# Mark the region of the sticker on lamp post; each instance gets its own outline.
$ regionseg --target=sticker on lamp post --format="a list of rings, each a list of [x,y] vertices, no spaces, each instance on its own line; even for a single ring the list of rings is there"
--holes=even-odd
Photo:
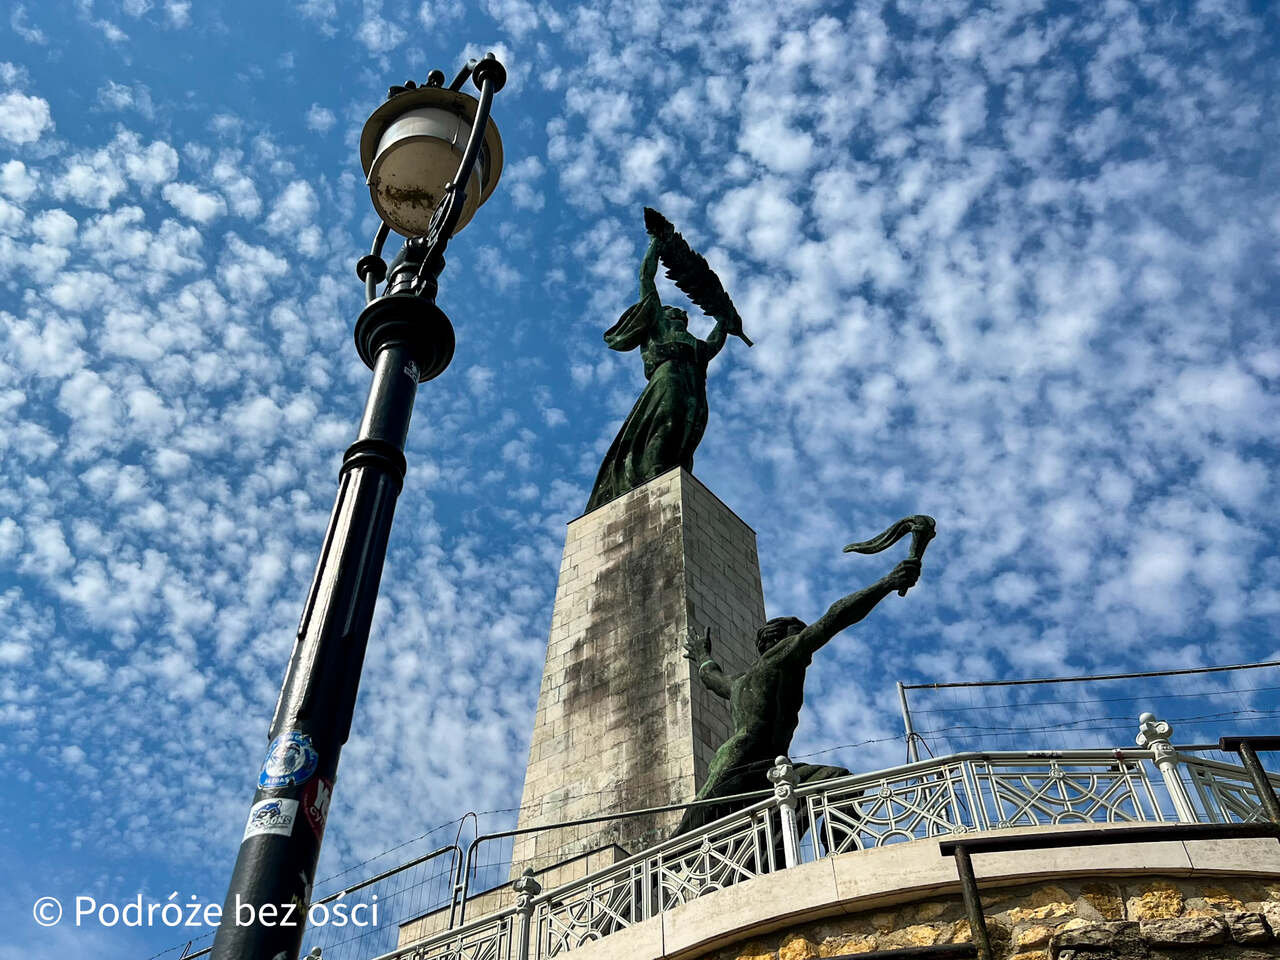
[[[275,739],[270,746],[259,777],[259,788],[268,789],[300,785],[310,779],[315,772],[318,764],[318,755],[307,735],[294,730]]]
[[[256,802],[251,809],[242,840],[246,840],[252,836],[267,834],[287,836],[291,834],[296,819],[299,804],[297,800],[282,798],[276,798]]]
[[[313,831],[319,840],[323,833],[332,796],[332,783],[321,777],[317,777],[305,788],[302,797],[302,809]]]

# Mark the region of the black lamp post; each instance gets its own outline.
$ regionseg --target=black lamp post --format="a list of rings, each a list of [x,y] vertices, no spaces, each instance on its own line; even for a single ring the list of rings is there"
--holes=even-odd
[[[493,191],[502,166],[501,140],[488,118],[493,96],[506,82],[505,68],[491,55],[468,64],[447,89],[440,71],[433,71],[424,86],[395,87],[363,127],[360,154],[375,208],[382,220],[369,255],[357,262],[357,273],[366,285],[367,303],[355,326],[356,349],[374,375],[357,439],[343,457],[337,496],[269,732],[269,743],[212,949],[213,960],[295,960],[301,945],[320,846],[342,746],[347,741],[396,500],[406,471],[404,447],[417,385],[441,374],[454,352],[454,329],[434,301],[446,243]],[[380,253],[391,229],[408,238],[381,297],[376,288],[388,273]],[[480,92],[479,101],[459,90],[470,77]]]

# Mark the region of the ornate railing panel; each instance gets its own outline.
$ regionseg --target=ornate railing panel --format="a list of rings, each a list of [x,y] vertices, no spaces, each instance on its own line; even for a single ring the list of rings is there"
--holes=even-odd
[[[1256,788],[1243,768],[1211,759],[1191,756],[1181,756],[1180,761],[1185,777],[1192,784],[1198,816],[1206,822],[1262,822],[1265,818],[1265,813]],[[1280,776],[1272,774],[1270,779],[1274,789],[1280,792]]]
[[[446,931],[422,942],[395,952],[392,956],[400,960],[511,960],[516,956],[514,930],[515,915],[509,911],[451,931]]]
[[[1138,822],[1163,820],[1154,790],[1139,759],[1064,758],[1034,760],[1006,758],[979,759],[967,762],[981,800],[981,820],[973,825],[978,829],[992,829],[1053,824]]]
[[[561,888],[554,899],[544,899],[534,908],[531,928],[535,931],[532,955],[539,958],[551,957],[629,926],[645,918],[650,912],[645,909],[649,900],[650,875],[641,862],[624,871],[616,871],[569,889]]]
[[[771,818],[771,804],[767,802],[679,838],[585,878],[561,887],[538,902],[532,915],[532,957],[549,958],[711,892],[780,868],[779,839]]]
[[[748,815],[717,822],[698,832],[666,845],[653,857],[652,867],[656,878],[659,910],[664,911],[706,894],[772,871],[781,866],[780,841],[772,821],[770,803]]]
[[[799,790],[808,820],[802,818],[800,829],[816,825],[810,834],[818,846],[811,851],[815,857],[874,847],[889,843],[964,831],[973,825],[974,796],[965,763],[912,764],[931,768],[875,778],[862,776],[840,780],[816,790],[811,787]]]
[[[856,776],[800,789],[807,817],[800,827],[813,826],[813,857],[967,831],[1080,822],[1138,822],[1163,820],[1155,790],[1139,757],[1095,752],[1034,757],[1022,753],[963,756],[917,763],[880,776]]]

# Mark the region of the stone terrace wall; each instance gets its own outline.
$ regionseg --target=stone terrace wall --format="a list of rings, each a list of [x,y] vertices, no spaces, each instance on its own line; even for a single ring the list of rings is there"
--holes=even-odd
[[[1092,960],[1103,957],[1130,960],[1234,958],[1244,960],[1280,957],[1280,882],[1271,879],[1142,877],[1138,878],[1106,878],[983,889],[982,902],[995,952],[1003,960]],[[701,955],[701,960],[809,960],[913,946],[971,941],[971,934],[960,897],[945,897],[806,923]]]

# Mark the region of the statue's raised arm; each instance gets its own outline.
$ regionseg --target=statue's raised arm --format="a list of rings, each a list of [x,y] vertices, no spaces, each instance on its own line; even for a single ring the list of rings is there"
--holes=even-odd
[[[639,290],[641,301],[651,296],[656,300],[658,296],[655,281],[659,260],[659,255],[662,241],[657,237],[651,237],[650,242],[639,271]]]
[[[810,653],[817,650],[838,633],[861,620],[882,600],[896,590],[902,597],[919,579],[924,551],[937,532],[934,518],[925,515],[911,515],[900,520],[876,537],[847,545],[843,551],[870,554],[882,552],[910,533],[913,538],[907,557],[885,577],[865,589],[850,594],[835,602],[823,616],[802,631],[797,639],[797,645]]]

